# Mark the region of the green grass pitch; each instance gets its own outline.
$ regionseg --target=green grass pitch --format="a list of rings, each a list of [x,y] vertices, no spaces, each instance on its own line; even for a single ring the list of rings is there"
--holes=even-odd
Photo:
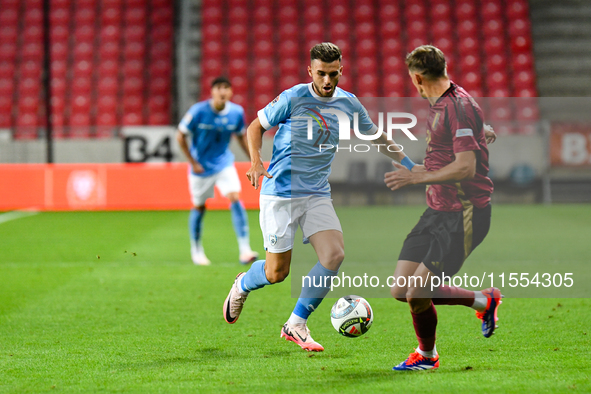
[[[591,300],[584,298],[507,298],[499,310],[500,319],[498,333],[488,340],[481,336],[479,322],[469,308],[440,305],[437,346],[442,363],[438,371],[401,373],[391,371],[392,366],[405,359],[416,344],[408,306],[387,298],[368,298],[375,314],[374,326],[364,337],[352,339],[339,336],[330,325],[329,311],[335,299],[327,299],[309,319],[314,338],[325,346],[326,352],[311,354],[279,338],[280,329],[294,306],[289,281],[251,293],[238,324],[226,325],[220,309],[235,275],[243,269],[237,262],[238,251],[228,212],[207,212],[204,224],[204,242],[212,267],[194,267],[189,256],[186,212],[76,212],[72,213],[43,213],[0,224],[0,392],[186,392],[191,393],[318,392],[591,392]],[[591,206],[585,205],[562,206],[494,206],[491,233],[467,261],[468,265],[536,264],[559,271],[562,262],[590,263]],[[347,261],[385,260],[371,245],[376,242],[390,243],[392,268],[405,235],[417,221],[423,207],[338,208],[345,235]],[[253,247],[262,253],[262,240],[258,224],[258,211],[249,212]],[[294,261],[311,266],[315,263],[312,247],[296,247]],[[364,226],[376,232],[360,231],[360,226]]]

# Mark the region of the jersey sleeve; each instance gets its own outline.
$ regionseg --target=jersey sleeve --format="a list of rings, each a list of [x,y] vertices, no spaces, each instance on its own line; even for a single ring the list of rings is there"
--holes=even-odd
[[[197,112],[194,107],[191,107],[183,117],[178,126],[178,128],[183,134],[187,134],[191,133],[191,130],[193,130],[193,126],[197,121]]]
[[[291,90],[288,89],[279,95],[265,107],[263,109],[259,110],[257,114],[260,122],[264,129],[267,130],[288,119],[291,113],[291,96],[292,98]]]
[[[473,151],[480,150],[480,147],[475,137],[475,134],[482,131],[477,129],[477,123],[475,118],[474,120],[474,112],[469,101],[462,98],[450,98],[447,108],[450,130],[452,134],[453,148],[454,153],[458,153],[466,151]]]
[[[375,134],[378,128],[374,123],[370,117],[368,112],[364,106],[358,100],[358,118],[359,132],[366,135],[370,135]]]

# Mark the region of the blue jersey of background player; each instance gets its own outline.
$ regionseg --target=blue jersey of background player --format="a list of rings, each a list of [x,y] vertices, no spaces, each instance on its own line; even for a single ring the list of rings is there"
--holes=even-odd
[[[260,221],[266,252],[266,259],[254,262],[248,272],[238,275],[223,306],[223,313],[226,321],[231,324],[237,321],[249,292],[284,280],[289,273],[296,228],[301,227],[305,240],[313,246],[318,257],[318,261],[307,275],[312,283],[325,285],[303,287],[302,292],[289,319],[282,328],[281,337],[294,342],[307,351],[323,351],[323,347],[312,339],[307,324],[308,317],[319,305],[328,292],[332,277],[336,275],[344,257],[344,247],[342,230],[330,198],[330,187],[328,183],[330,168],[339,139],[341,122],[339,116],[352,127],[357,112],[358,131],[365,134],[375,134],[376,143],[393,145],[377,128],[355,96],[336,87],[343,70],[341,50],[333,43],[320,43],[311,48],[311,63],[307,68],[313,83],[298,85],[285,91],[258,113],[258,117],[249,126],[248,140],[251,153],[251,167],[247,173],[252,185],[258,189],[260,176],[265,176],[260,198]],[[274,139],[273,156],[268,171],[264,167],[260,155],[263,132],[275,125],[280,125]],[[400,161],[404,156],[402,152],[387,152],[389,156]]]
[[[211,84],[211,99],[194,104],[185,115],[178,126],[177,139],[181,149],[190,164],[189,185],[193,206],[189,219],[189,226],[191,245],[191,258],[196,265],[209,265],[210,261],[206,256],[201,241],[201,232],[206,200],[214,196],[214,187],[218,188],[221,194],[227,197],[231,202],[232,220],[238,241],[240,253],[239,260],[245,264],[253,261],[259,256],[250,248],[248,220],[244,207],[240,200],[241,185],[234,165],[234,156],[229,148],[231,137],[236,136],[244,152],[249,156],[244,130],[244,110],[241,106],[229,101],[232,95],[231,81],[224,77],[217,77]],[[190,146],[187,142],[187,136],[190,140]]]

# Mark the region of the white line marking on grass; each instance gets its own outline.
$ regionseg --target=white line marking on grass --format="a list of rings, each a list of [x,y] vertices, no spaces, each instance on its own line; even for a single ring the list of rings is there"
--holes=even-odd
[[[39,211],[32,209],[28,209],[24,210],[19,210],[11,211],[0,214],[0,224],[3,223],[13,220],[21,218],[35,215],[39,213]]]

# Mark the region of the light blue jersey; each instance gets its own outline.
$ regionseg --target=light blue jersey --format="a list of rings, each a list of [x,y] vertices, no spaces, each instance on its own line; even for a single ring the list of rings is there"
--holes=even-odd
[[[320,97],[313,89],[312,83],[297,85],[284,91],[257,114],[262,126],[267,130],[278,125],[278,130],[274,138],[272,159],[268,171],[273,178],[264,178],[260,194],[283,197],[297,197],[315,195],[330,197],[330,186],[328,182],[331,166],[339,141],[339,122],[336,114],[328,113],[332,110],[337,110],[346,114],[352,128],[354,123],[354,113],[358,113],[358,128],[362,134],[372,134],[377,131],[377,127],[370,118],[365,109],[354,95],[337,87],[333,96],[329,98]]]
[[[178,127],[181,132],[191,136],[191,154],[203,168],[205,172],[193,175],[203,176],[210,176],[233,164],[234,156],[230,150],[229,145],[232,134],[244,134],[244,109],[239,105],[231,102],[227,102],[224,109],[218,112],[214,109],[210,99],[195,104],[191,107],[181,121]]]

